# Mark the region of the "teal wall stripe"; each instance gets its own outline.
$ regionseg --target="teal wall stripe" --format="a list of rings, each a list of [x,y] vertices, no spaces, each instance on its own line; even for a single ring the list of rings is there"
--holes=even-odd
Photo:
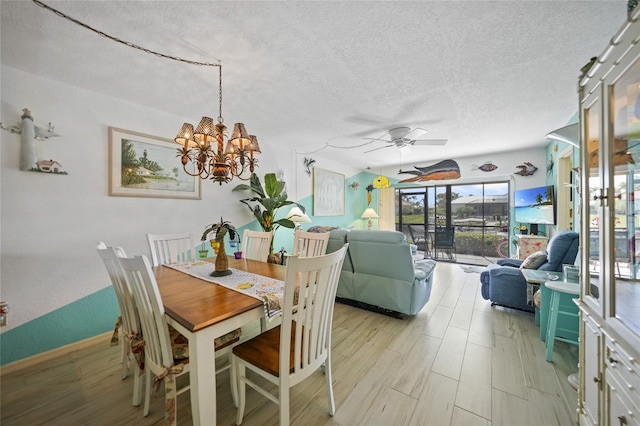
[[[118,316],[118,306],[113,288],[109,286],[99,291],[1,334],[0,335],[0,365],[4,365],[12,362],[101,334],[113,329],[116,320]]]

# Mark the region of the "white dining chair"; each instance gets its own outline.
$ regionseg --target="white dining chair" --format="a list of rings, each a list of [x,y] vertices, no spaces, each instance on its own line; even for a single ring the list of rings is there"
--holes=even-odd
[[[259,231],[245,230],[243,233],[243,240],[242,244],[243,256],[247,259],[256,260],[266,262],[268,257],[272,239],[273,239],[273,232],[263,232]]]
[[[239,398],[236,424],[240,425],[243,419],[246,401],[246,385],[250,386],[280,407],[280,425],[289,425],[290,388],[301,382],[320,368],[324,367],[330,415],[335,414],[335,404],[333,395],[331,361],[331,337],[333,313],[338,282],[348,243],[340,249],[325,256],[313,257],[304,257],[292,256],[288,260],[285,282],[283,311],[281,324],[233,348],[233,362],[238,380]],[[278,396],[260,386],[246,375],[246,368],[279,387]]]
[[[177,331],[171,329],[168,325],[160,293],[150,264],[146,256],[136,256],[132,258],[120,257],[118,259],[127,283],[133,294],[139,317],[142,331],[143,341],[145,377],[145,391],[144,416],[149,415],[152,375],[155,376],[155,381],[164,381],[165,395],[165,424],[175,425],[177,421],[177,396],[189,390],[191,384],[186,384],[178,390],[176,378],[189,372],[188,346],[182,346],[178,348],[175,344]],[[216,356],[226,355],[230,358],[231,345],[240,339],[232,332],[227,335],[215,340]],[[235,371],[231,369],[231,392],[235,404],[237,404],[237,391],[235,375]],[[231,361],[217,370],[216,374],[231,368]],[[214,380],[215,378],[203,377],[202,380]],[[187,344],[186,340],[183,336],[182,344]]]
[[[126,256],[124,249],[109,247],[103,242],[99,241],[96,249],[106,268],[117,299],[120,313],[111,343],[116,345],[119,339],[118,333],[122,334],[121,345],[121,359],[123,367],[123,379],[127,378],[129,371],[132,370],[134,379],[133,405],[138,407],[141,403],[142,395],[142,383],[141,378],[142,372],[139,367],[131,347],[132,340],[136,336],[140,336],[141,330],[138,315],[133,297],[125,279],[124,275],[117,258]]]
[[[300,230],[295,230],[294,235],[293,254],[302,257],[313,257],[325,255],[330,234],[329,232],[308,232]]]
[[[168,234],[155,234],[147,233],[146,235],[151,255],[152,265],[159,266],[168,263],[182,262],[189,260],[196,259],[196,251],[190,233]]]

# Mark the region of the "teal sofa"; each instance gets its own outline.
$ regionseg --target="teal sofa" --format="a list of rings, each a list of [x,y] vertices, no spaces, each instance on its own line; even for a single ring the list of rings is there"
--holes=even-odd
[[[328,253],[338,250],[346,242],[350,244],[344,261],[336,296],[339,298],[362,303],[406,315],[415,315],[423,308],[429,299],[433,282],[433,277],[436,261],[424,259],[413,262],[410,245],[402,232],[393,231],[332,229],[327,248]]]

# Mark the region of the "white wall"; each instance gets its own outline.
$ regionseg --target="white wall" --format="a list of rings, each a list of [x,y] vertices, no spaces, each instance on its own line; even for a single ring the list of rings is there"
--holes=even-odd
[[[4,130],[0,132],[1,154],[1,248],[0,299],[10,304],[9,325],[0,330],[4,332],[108,286],[108,277],[94,249],[97,240],[124,247],[129,254],[148,254],[145,232],[173,232],[190,231],[197,240],[206,225],[218,220],[222,216],[239,227],[252,220],[250,213],[238,200],[243,197],[242,193],[230,193],[236,182],[220,186],[209,181],[202,182],[202,200],[185,200],[127,197],[112,197],[108,195],[108,127],[111,126],[172,139],[183,121],[194,121],[200,117],[179,117],[100,95],[2,66],[2,98],[0,119],[4,125],[19,125],[23,107],[30,107],[36,125],[44,127],[51,121],[60,137],[38,142],[42,159],[52,158],[61,163],[69,175],[52,175],[19,170],[20,136]],[[289,175],[288,164],[279,165],[273,151],[263,140],[258,173],[282,169]]]
[[[110,126],[172,139],[183,121],[193,121],[200,118],[174,116],[2,66],[0,120],[6,126],[19,125],[22,108],[30,107],[36,125],[44,127],[51,121],[60,136],[39,143],[40,159],[52,158],[61,163],[69,175],[50,175],[19,170],[20,136],[4,130],[0,132],[0,226],[0,299],[10,304],[9,325],[0,330],[5,332],[109,286],[108,277],[95,251],[97,240],[124,247],[129,254],[148,254],[145,232],[191,232],[197,239],[206,225],[223,217],[239,227],[254,220],[249,211],[238,200],[247,194],[230,192],[237,182],[220,186],[209,181],[202,182],[202,200],[183,200],[127,197],[109,197],[108,192],[108,130]],[[280,148],[261,139],[262,153],[257,174],[282,171],[287,182],[290,199],[301,200],[312,195],[312,178],[304,172],[303,160],[305,156],[315,158],[317,167],[345,174],[346,179],[360,171],[347,165]],[[470,163],[483,164],[484,159],[462,159],[452,155],[459,163],[463,176],[455,183],[462,183],[464,178],[485,180],[511,175],[522,161],[529,160],[541,168],[533,177],[515,177],[516,188],[544,185],[545,172],[544,150],[488,156],[500,169],[492,173],[470,170]],[[373,171],[396,178],[396,170]],[[259,135],[261,129],[250,129]]]

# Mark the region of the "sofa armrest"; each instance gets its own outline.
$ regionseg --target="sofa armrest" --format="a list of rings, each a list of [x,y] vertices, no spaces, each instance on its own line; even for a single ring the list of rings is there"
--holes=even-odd
[[[523,261],[523,260],[518,259],[507,258],[503,259],[499,259],[497,260],[497,264],[501,266],[508,266],[512,267],[519,268]]]
[[[419,260],[414,262],[414,277],[421,280],[427,278],[432,274],[434,269],[435,269],[436,263],[434,260],[428,259]]]

